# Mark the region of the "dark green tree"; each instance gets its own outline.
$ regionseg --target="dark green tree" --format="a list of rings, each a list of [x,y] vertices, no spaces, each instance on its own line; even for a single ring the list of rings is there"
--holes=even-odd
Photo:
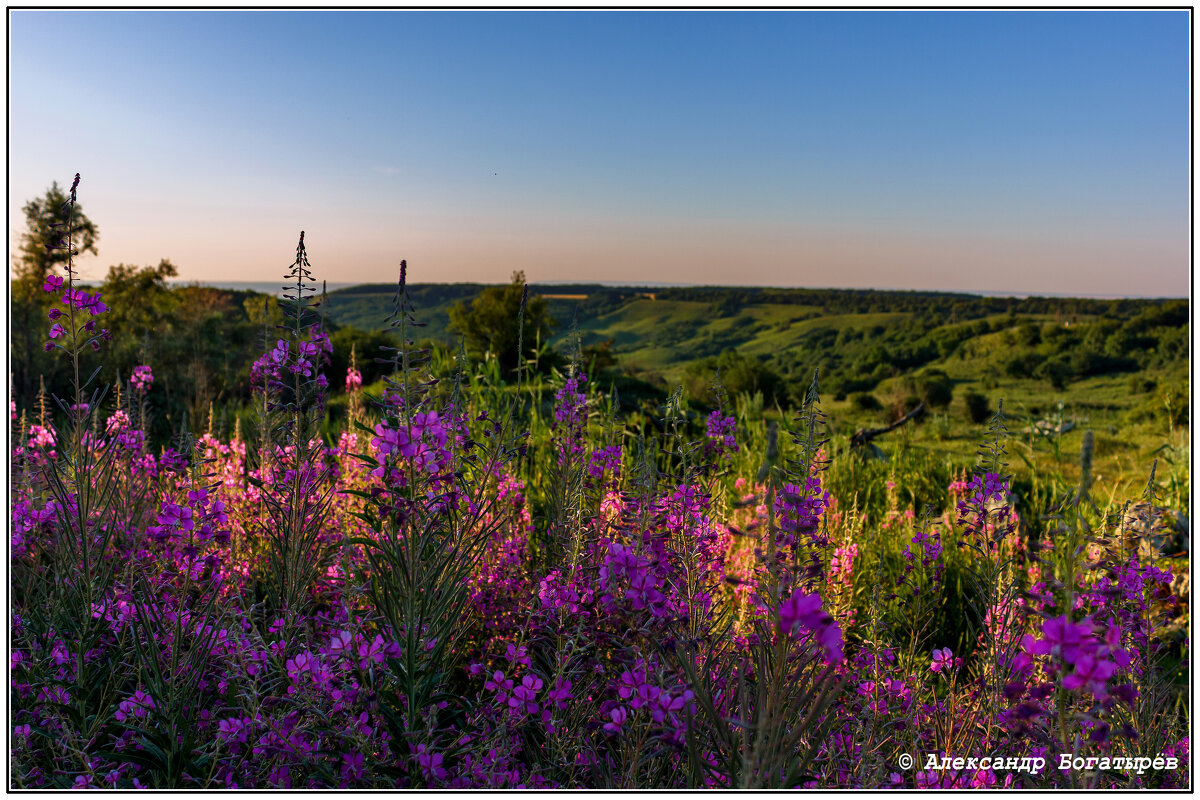
[[[782,379],[768,364],[758,358],[744,355],[735,349],[727,349],[718,356],[690,362],[685,369],[684,385],[689,395],[699,403],[706,404],[711,401],[711,386],[719,368],[721,382],[733,402],[743,393],[762,392],[764,401],[770,405],[776,402],[787,404],[787,389]]]
[[[13,258],[11,288],[13,337],[10,351],[13,357],[13,374],[22,407],[29,407],[33,402],[38,388],[38,376],[53,369],[53,361],[45,356],[42,345],[49,326],[45,313],[57,298],[41,290],[46,278],[68,262],[69,253],[60,244],[67,232],[70,195],[55,182],[42,197],[27,202],[22,209],[26,219],[26,227]],[[88,253],[97,254],[98,229],[76,203],[70,218],[72,241],[77,255]]]
[[[485,288],[469,305],[461,300],[450,309],[450,327],[465,336],[468,349],[478,353],[490,352],[497,357],[505,375],[514,375],[519,362],[518,345],[519,339],[518,320],[525,283],[524,272],[516,271],[508,285]],[[538,341],[546,341],[557,322],[548,314],[545,298],[530,294],[525,308],[523,340],[526,359],[535,355]]]
[[[991,416],[991,412],[988,397],[974,390],[967,390],[963,395],[964,404],[968,419],[975,424],[982,424]]]
[[[343,392],[347,369],[350,365],[351,351],[355,350],[357,367],[362,377],[364,386],[368,386],[388,374],[391,365],[379,363],[378,359],[389,355],[383,347],[396,347],[396,338],[386,331],[364,331],[352,326],[346,326],[334,331],[331,335],[331,343],[334,349],[326,373],[331,389],[336,392]]]
[[[126,374],[131,366],[130,359],[137,358],[136,352],[147,338],[157,333],[171,316],[177,303],[166,280],[178,276],[177,268],[168,260],[163,258],[157,266],[138,267],[121,263],[110,267],[101,291],[109,308],[106,322],[114,337],[114,344],[109,348],[110,356]]]

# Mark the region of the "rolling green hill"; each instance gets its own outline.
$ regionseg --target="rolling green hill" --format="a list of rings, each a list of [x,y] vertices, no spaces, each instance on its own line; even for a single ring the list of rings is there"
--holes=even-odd
[[[819,368],[823,395],[833,407],[850,413],[879,406],[878,417],[894,415],[938,383],[962,413],[967,392],[985,396],[991,407],[1007,397],[1006,408],[1016,410],[1016,397],[1029,417],[1045,414],[1060,401],[1112,425],[1162,413],[1162,392],[1171,391],[1186,398],[1189,314],[1187,300],[1103,300],[1064,298],[999,298],[951,293],[706,287],[657,289],[579,285],[530,285],[531,292],[544,296],[558,325],[549,346],[564,352],[574,322],[587,360],[597,358],[609,377],[624,376],[665,393],[681,383],[693,401],[706,405],[709,383],[718,366],[730,392],[764,390],[767,402],[787,407],[799,398]],[[457,340],[448,323],[452,305],[473,299],[485,286],[477,284],[424,284],[409,287],[418,320],[427,324],[417,335],[448,346]],[[360,286],[330,294],[326,311],[337,324],[378,331],[391,308],[394,286]]]

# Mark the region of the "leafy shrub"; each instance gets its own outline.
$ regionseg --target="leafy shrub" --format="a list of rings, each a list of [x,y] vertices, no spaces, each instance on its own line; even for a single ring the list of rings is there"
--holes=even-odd
[[[1001,360],[1001,368],[1005,375],[1016,378],[1030,378],[1046,359],[1045,356],[1032,349],[1023,349],[1012,352]]]
[[[1075,374],[1068,357],[1058,355],[1043,361],[1032,373],[1033,377],[1049,381],[1053,389],[1062,390],[1069,380],[1073,378]]]
[[[746,356],[730,348],[717,357],[710,357],[690,363],[685,371],[684,384],[689,396],[698,402],[708,403],[711,395],[711,387],[719,370],[721,382],[732,398],[744,393],[762,392],[768,404],[788,402],[785,385],[779,375],[764,362],[751,356]]]
[[[882,410],[882,405],[878,398],[873,394],[868,392],[858,392],[850,396],[850,402],[853,409],[860,412],[877,411]]]
[[[963,395],[963,399],[967,417],[973,424],[981,424],[987,420],[991,414],[988,397],[974,390],[968,390]]]
[[[906,376],[900,380],[899,385],[907,394],[920,400],[924,400],[931,408],[946,408],[953,399],[953,383],[944,371],[930,369],[915,375]]]

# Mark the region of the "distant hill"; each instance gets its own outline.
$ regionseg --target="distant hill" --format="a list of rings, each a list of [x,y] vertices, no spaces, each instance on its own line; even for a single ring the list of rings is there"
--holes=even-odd
[[[836,394],[872,390],[883,380],[923,370],[990,372],[1024,378],[1039,377],[1056,384],[1092,375],[1187,363],[1187,300],[1002,297],[945,292],[731,287],[618,287],[595,284],[530,284],[530,291],[546,298],[551,316],[559,322],[551,344],[558,346],[576,322],[585,348],[604,347],[622,370],[664,383],[679,383],[696,362],[714,359],[729,350],[763,363],[786,383],[804,383],[820,367],[823,386]],[[325,312],[337,323],[370,331],[382,329],[395,295],[395,285],[369,284],[330,292]],[[452,345],[448,311],[456,302],[471,301],[485,284],[413,284],[407,288],[423,328],[418,337]]]

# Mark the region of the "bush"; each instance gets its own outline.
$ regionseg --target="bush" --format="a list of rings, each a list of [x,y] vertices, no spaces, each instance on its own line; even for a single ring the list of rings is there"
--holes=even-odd
[[[878,411],[882,409],[882,404],[875,395],[868,392],[858,392],[850,396],[850,402],[853,409],[860,412]]]
[[[982,424],[989,418],[992,413],[988,398],[984,395],[971,389],[963,395],[964,402],[968,419],[973,423],[978,424]]]
[[[918,375],[906,376],[899,384],[906,393],[925,401],[931,408],[946,408],[953,399],[953,382],[942,370],[929,370]]]
[[[1068,358],[1059,355],[1045,361],[1033,371],[1033,377],[1049,381],[1052,387],[1057,390],[1062,390],[1075,375]]]
[[[1016,378],[1029,378],[1045,360],[1044,356],[1031,349],[1023,349],[1012,352],[1001,360],[1001,368],[1005,375]]]
[[[712,399],[712,385],[719,367],[721,382],[731,399],[743,393],[762,392],[768,404],[787,402],[787,391],[783,382],[771,367],[756,358],[745,356],[733,349],[725,350],[719,357],[710,357],[690,363],[685,372],[684,385],[690,397],[701,403],[708,404]]]
[[[1142,375],[1137,374],[1129,376],[1128,385],[1130,394],[1145,394],[1154,391],[1158,385],[1156,380]]]
[[[1138,370],[1138,365],[1135,360],[1126,356],[1112,356],[1085,349],[1080,349],[1072,353],[1068,362],[1073,373],[1077,376],[1084,376],[1106,374],[1125,371]]]

